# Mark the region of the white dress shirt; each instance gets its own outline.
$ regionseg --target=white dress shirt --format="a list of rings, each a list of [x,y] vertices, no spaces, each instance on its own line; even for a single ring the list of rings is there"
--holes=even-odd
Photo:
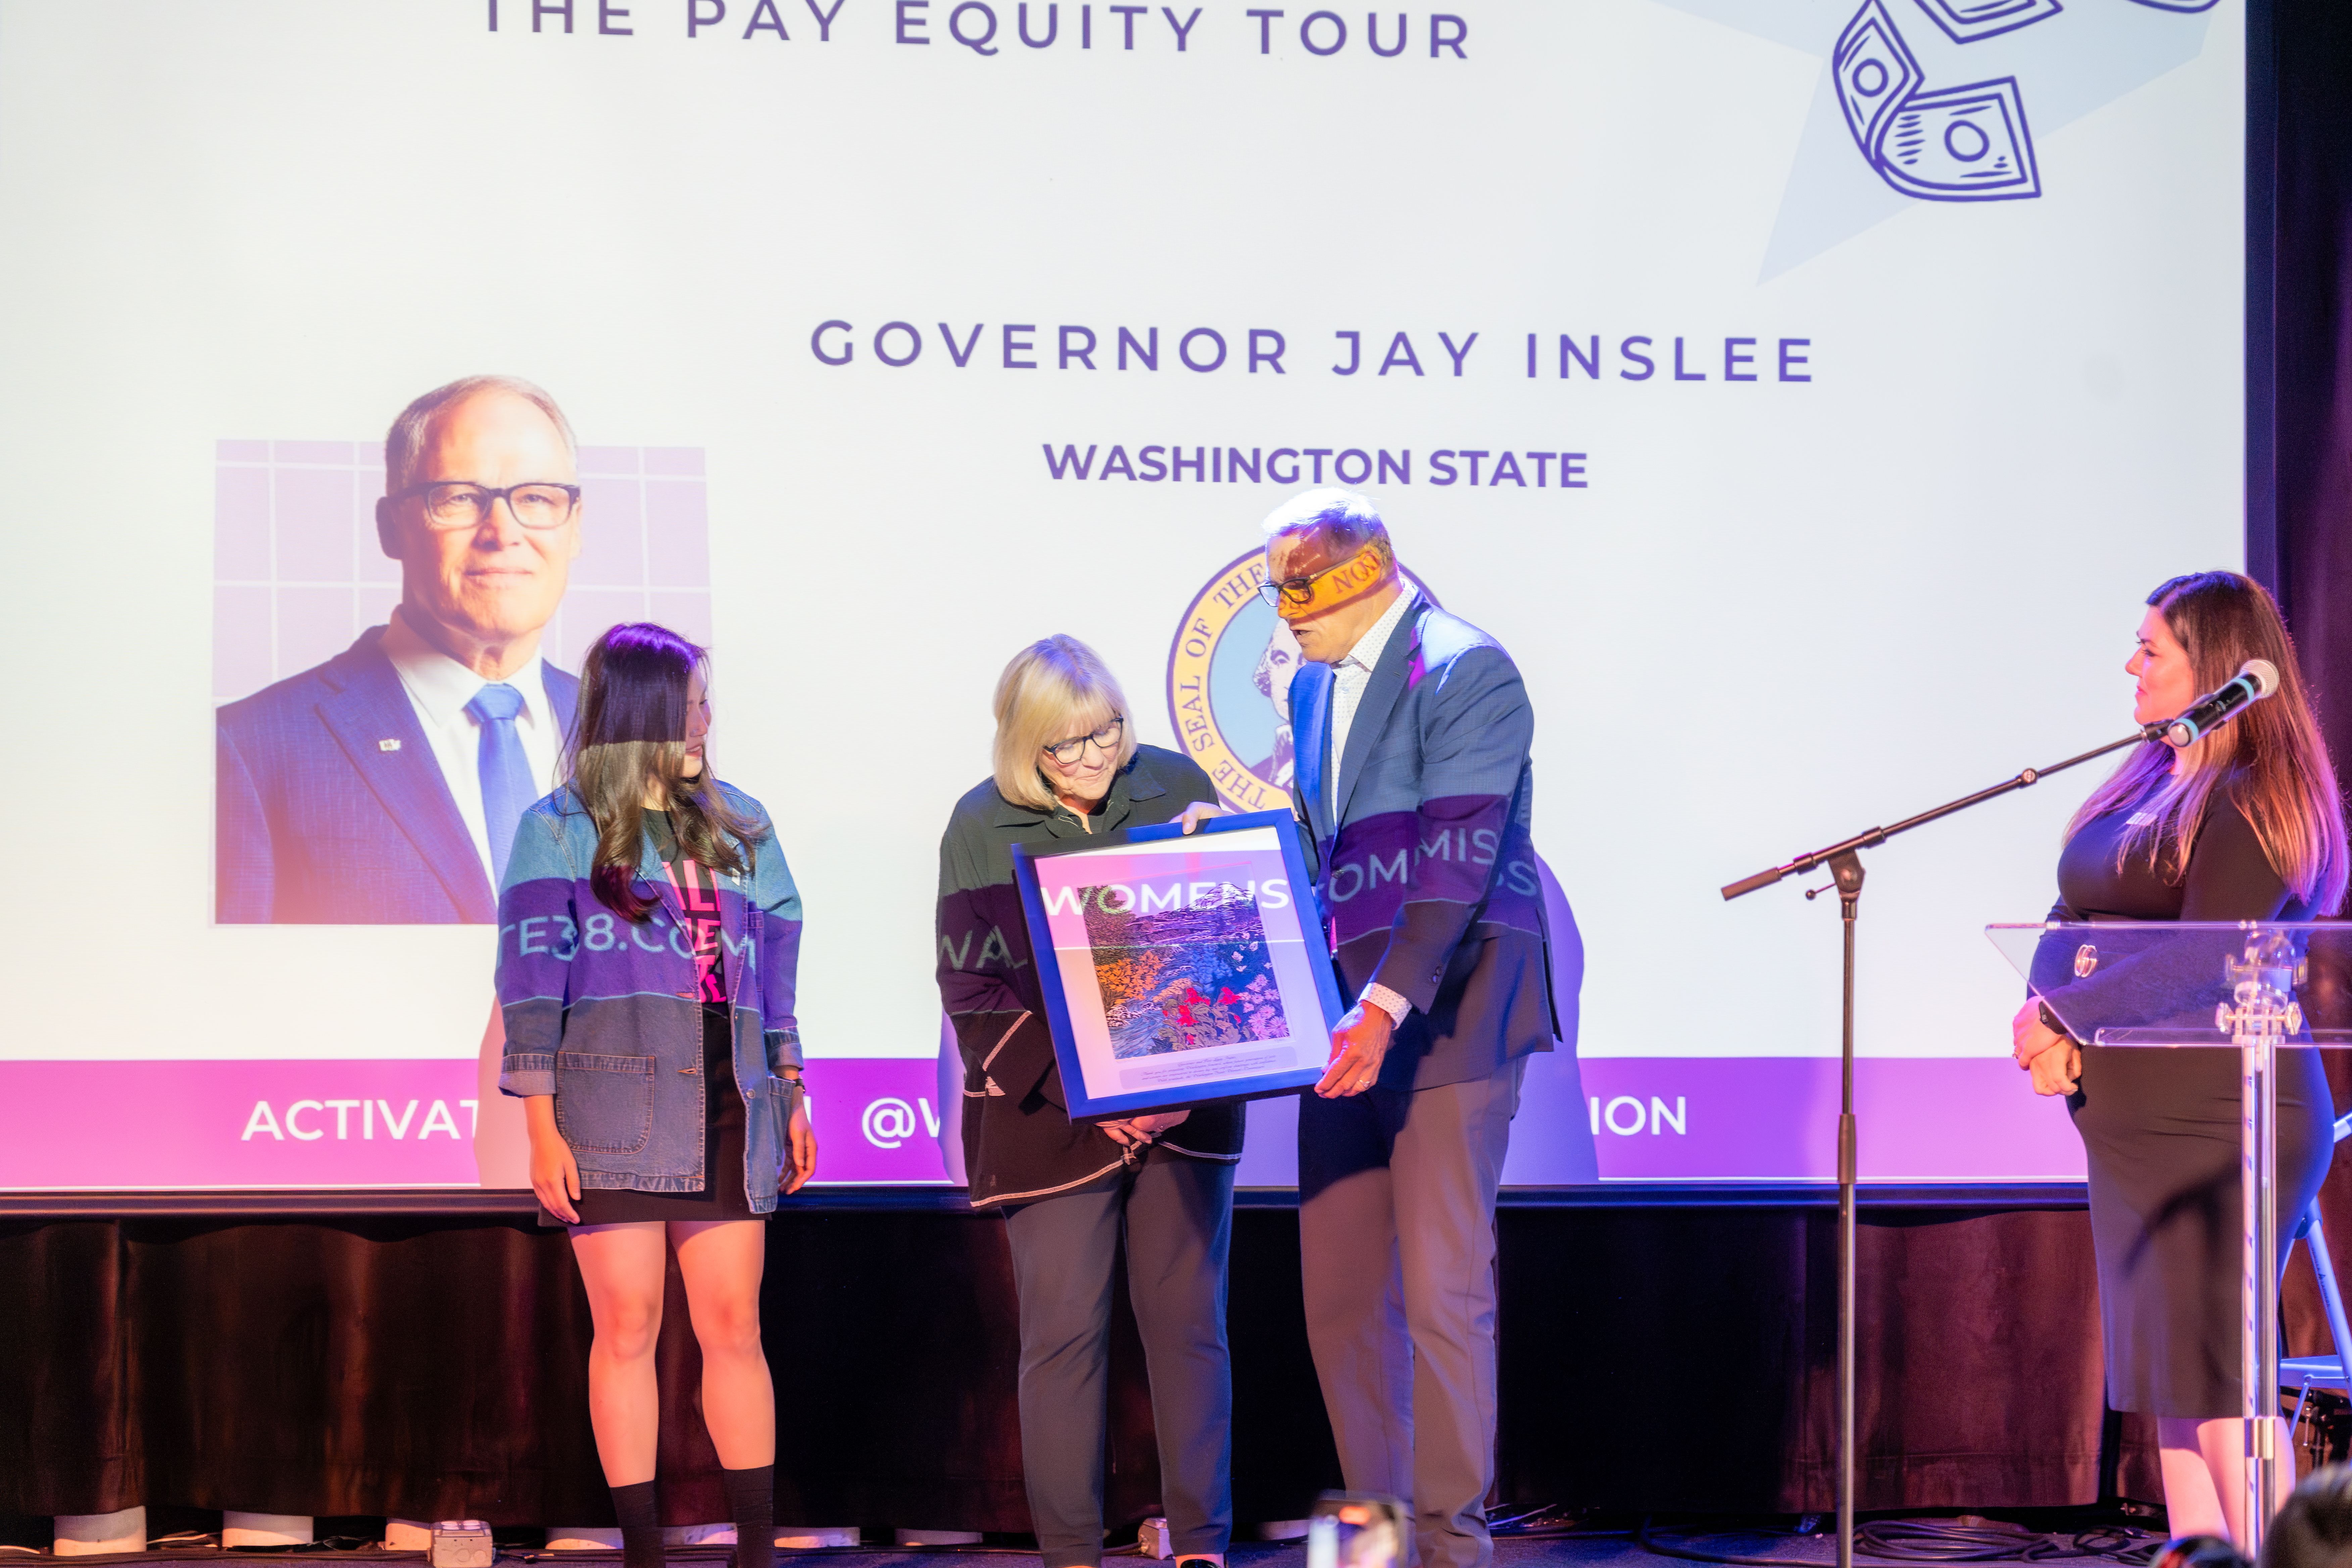
[[[1404,589],[1378,621],[1367,630],[1349,654],[1333,664],[1334,687],[1329,765],[1330,784],[1329,815],[1336,827],[1339,815],[1340,771],[1353,721],[1374,670],[1394,633],[1417,596]]]
[[[391,614],[381,646],[394,667],[447,787],[480,858],[485,875],[495,885],[479,772],[480,725],[466,708],[491,682],[433,647],[407,625],[397,607]],[[534,784],[542,794],[552,789],[563,736],[545,689],[543,658],[536,654],[504,681],[521,694],[523,703],[516,725]]]
[[[1329,816],[1336,834],[1339,809],[1340,770],[1352,724],[1373,672],[1398,627],[1418,596],[1405,589],[1347,655],[1333,664],[1334,685],[1331,731]],[[1366,985],[1359,1000],[1380,1006],[1400,1026],[1411,1009],[1411,1002],[1402,994],[1375,982]]]

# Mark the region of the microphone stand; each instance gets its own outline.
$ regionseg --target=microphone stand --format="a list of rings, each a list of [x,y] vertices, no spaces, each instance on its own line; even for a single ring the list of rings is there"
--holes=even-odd
[[[1837,1568],[1853,1568],[1855,1466],[1856,1123],[1854,1107],[1855,927],[1864,872],[1858,851],[1881,845],[1893,837],[2032,784],[2045,777],[2131,745],[2162,739],[2166,725],[2148,723],[2128,736],[2043,768],[2027,768],[2011,779],[1885,826],[1875,827],[1720,889],[1727,901],[1826,865],[1832,872],[1841,904],[1843,950],[1841,1111],[1838,1125],[1838,1311]],[[1809,901],[1826,888],[1806,890]]]

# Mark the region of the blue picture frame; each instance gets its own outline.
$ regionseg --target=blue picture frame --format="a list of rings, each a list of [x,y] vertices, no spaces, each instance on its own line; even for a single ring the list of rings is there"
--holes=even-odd
[[[1345,1012],[1294,819],[1289,812],[1280,810],[1210,818],[1200,824],[1192,837],[1201,841],[1271,826],[1291,896],[1284,909],[1259,909],[1269,940],[1297,940],[1302,944],[1312,985],[1285,988],[1279,996],[1290,1039],[1312,1039],[1318,1047],[1306,1054],[1311,1064],[1123,1093],[1091,1093],[1037,868],[1040,860],[1115,854],[1137,845],[1184,837],[1181,825],[1171,823],[1034,845],[1013,845],[1013,873],[1040,972],[1039,981],[1069,1116],[1075,1121],[1115,1119],[1201,1104],[1293,1094],[1318,1082],[1328,1065],[1329,1032]]]

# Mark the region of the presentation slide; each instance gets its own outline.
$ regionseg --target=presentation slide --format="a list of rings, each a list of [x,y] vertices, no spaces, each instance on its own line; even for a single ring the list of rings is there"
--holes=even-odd
[[[768,807],[806,907],[797,1006],[826,1183],[950,1183],[961,1169],[934,973],[938,839],[956,799],[989,773],[993,681],[1015,650],[1051,632],[1083,638],[1118,672],[1139,738],[1194,756],[1234,810],[1280,807],[1294,767],[1286,687],[1299,653],[1260,597],[1262,519],[1302,489],[1339,484],[1372,498],[1414,583],[1513,653],[1536,711],[1534,839],[1545,868],[1564,1043],[1530,1065],[1507,1180],[1831,1178],[1841,999],[1838,904],[1793,881],[1727,904],[1720,886],[1810,848],[2128,733],[2141,603],[2168,575],[2242,564],[2244,20],[2241,0],[1450,0],[1445,10],[1008,0],[0,0],[0,252],[13,657],[58,679],[26,700],[5,793],[28,853],[0,926],[0,1187],[58,1189],[526,1185],[520,1102],[497,1092],[499,946],[595,936],[500,930],[469,693],[438,691],[408,617],[504,617],[534,788],[551,788],[583,649],[616,621],[655,619],[711,647],[712,765]],[[1873,850],[1860,931],[1861,1172],[1874,1181],[2079,1179],[2080,1141],[2006,1056],[2021,986],[1982,928],[2046,913],[2063,825],[2102,763]],[[412,399],[471,374],[526,380],[547,405],[467,427],[484,471],[578,488],[499,582],[387,496],[387,444]],[[1295,1101],[1255,1102],[1244,1183],[1293,1182]]]

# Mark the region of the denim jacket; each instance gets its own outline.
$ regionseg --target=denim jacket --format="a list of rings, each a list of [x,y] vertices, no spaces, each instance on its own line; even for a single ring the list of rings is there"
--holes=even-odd
[[[704,1188],[706,1114],[700,1000],[689,933],[674,888],[648,834],[642,848],[635,887],[660,899],[646,922],[634,925],[599,901],[590,883],[598,831],[577,795],[567,785],[537,803],[522,816],[500,893],[497,986],[507,1034],[499,1088],[515,1097],[553,1094],[557,1125],[576,1158],[582,1187],[682,1193]],[[793,1007],[802,905],[768,817],[755,800],[721,783],[727,803],[760,827],[748,845],[749,874],[718,874],[735,1076],[747,1107],[745,1194],[753,1213],[775,1209],[793,1086],[779,1075],[802,1062]]]

